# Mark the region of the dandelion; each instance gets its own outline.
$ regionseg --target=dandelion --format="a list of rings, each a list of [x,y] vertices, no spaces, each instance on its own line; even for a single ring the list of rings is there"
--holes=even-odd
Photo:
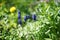
[[[32,19],[36,21],[36,14],[33,14],[32,17]]]
[[[10,10],[11,14],[12,13],[16,11],[16,7],[11,7]]]

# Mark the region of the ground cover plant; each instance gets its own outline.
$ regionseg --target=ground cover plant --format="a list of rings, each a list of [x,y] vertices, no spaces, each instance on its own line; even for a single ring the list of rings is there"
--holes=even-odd
[[[8,0],[10,1],[6,0],[0,0],[0,40],[60,40],[60,6],[58,0],[56,3],[54,0],[50,0],[48,1],[46,0],[47,1],[34,0],[15,0],[17,1],[13,0]]]

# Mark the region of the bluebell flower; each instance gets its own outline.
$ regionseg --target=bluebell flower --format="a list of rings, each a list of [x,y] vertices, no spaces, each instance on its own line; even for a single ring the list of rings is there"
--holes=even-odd
[[[21,24],[22,25],[21,17],[21,13],[18,9],[18,24]]]
[[[22,23],[21,19],[18,19],[18,24],[22,25]]]
[[[36,14],[33,14],[32,17],[32,19],[36,21]]]
[[[18,19],[21,19],[21,13],[22,12],[18,11]]]
[[[27,16],[25,16],[24,19],[25,23],[27,20]]]
[[[25,23],[27,20],[28,19],[31,17],[28,15],[27,14],[24,18]]]
[[[30,15],[27,15],[27,19],[31,18],[30,17]]]

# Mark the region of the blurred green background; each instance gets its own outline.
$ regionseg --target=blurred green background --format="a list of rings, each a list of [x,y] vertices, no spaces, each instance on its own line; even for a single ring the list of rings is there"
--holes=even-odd
[[[0,0],[0,40],[60,40],[60,1],[58,0]],[[27,20],[26,24],[25,22],[24,24],[24,16],[29,14],[30,16],[35,13],[36,13],[37,19],[37,21],[35,21],[31,19],[32,20]],[[22,26],[17,23],[18,19],[18,11],[16,10],[20,10],[23,24]],[[10,12],[10,8],[12,7],[15,7],[16,9],[14,12]]]

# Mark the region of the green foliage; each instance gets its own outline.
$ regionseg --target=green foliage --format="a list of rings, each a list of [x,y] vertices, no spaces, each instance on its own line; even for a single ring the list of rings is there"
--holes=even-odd
[[[52,1],[48,3],[44,2],[41,2],[36,5],[31,5],[33,4],[38,1],[36,0],[15,0],[17,1],[13,0],[8,0],[10,1],[6,0],[1,1],[3,2],[0,1],[2,3],[3,3],[1,7],[0,5],[0,39],[3,40],[60,40],[60,7],[59,7]],[[33,21],[31,18],[31,20],[27,20],[26,24],[25,22],[24,24],[24,16],[28,14],[31,16],[33,13],[36,13],[37,17],[37,21]],[[23,24],[22,26],[17,23],[18,19],[18,15],[17,10],[19,9],[21,11],[21,15]],[[17,9],[14,13],[10,13],[9,10],[12,6],[15,6]]]

